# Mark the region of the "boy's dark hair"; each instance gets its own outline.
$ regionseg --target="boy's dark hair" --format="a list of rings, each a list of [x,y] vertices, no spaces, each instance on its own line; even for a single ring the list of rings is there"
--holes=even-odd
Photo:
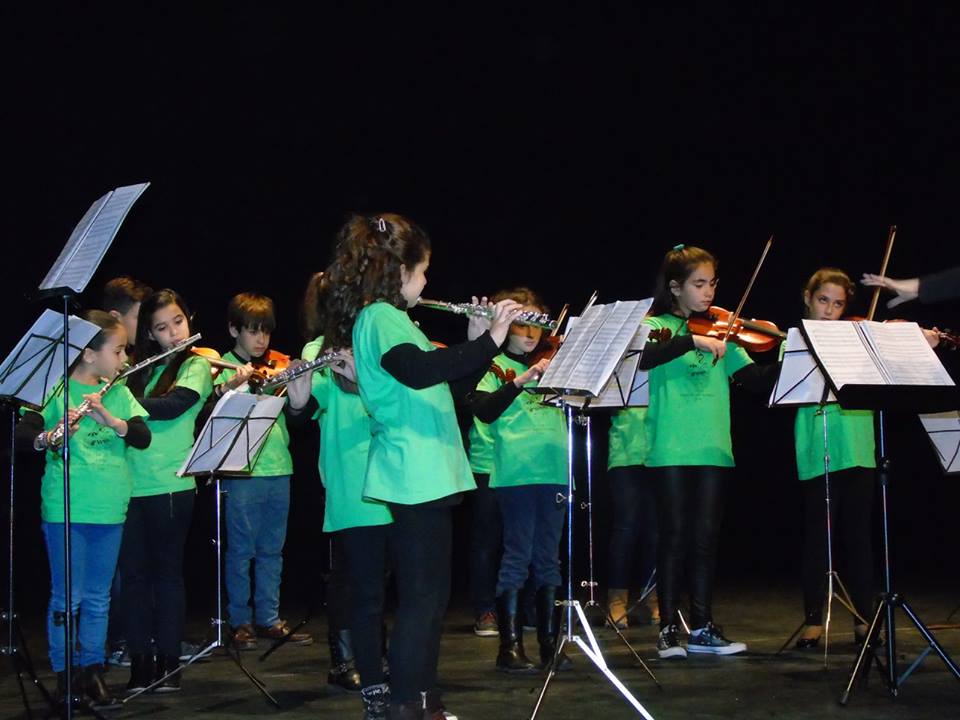
[[[698,266],[705,263],[713,266],[715,274],[718,270],[718,262],[714,255],[703,249],[692,246],[678,245],[669,251],[664,258],[656,283],[653,303],[649,314],[654,316],[669,313],[675,308],[676,301],[669,284],[674,281],[681,284],[691,275]]]
[[[153,292],[152,288],[141,282],[129,276],[121,276],[112,279],[106,283],[103,289],[101,307],[105,312],[114,311],[125,314],[137,303],[142,301]]]
[[[228,306],[227,312],[229,325],[238,332],[245,328],[255,331],[262,330],[271,333],[275,330],[276,325],[273,301],[269,297],[254,293],[240,293],[233,297]]]

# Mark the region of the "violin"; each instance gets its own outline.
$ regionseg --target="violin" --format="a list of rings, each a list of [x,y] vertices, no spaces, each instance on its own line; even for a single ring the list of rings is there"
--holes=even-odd
[[[291,362],[290,356],[269,348],[264,355],[251,361],[258,374],[261,374],[267,378],[288,368]]]
[[[263,356],[252,361],[254,372],[248,381],[252,389],[256,389],[273,376],[289,367],[291,360],[289,356],[274,350],[268,350]],[[207,360],[211,367],[211,377],[216,378],[223,369],[230,369],[238,371],[244,368],[245,364],[230,362],[223,359],[219,352],[212,348],[202,347],[192,347],[191,352]]]
[[[693,334],[729,340],[752,352],[765,352],[773,349],[786,339],[786,333],[782,331],[771,321],[740,318],[735,319],[731,327],[732,312],[721,307],[711,306],[705,316],[692,316],[687,321],[688,331]]]

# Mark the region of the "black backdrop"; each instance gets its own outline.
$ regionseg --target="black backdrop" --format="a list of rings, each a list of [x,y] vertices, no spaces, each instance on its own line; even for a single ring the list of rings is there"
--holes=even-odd
[[[955,191],[960,150],[956,139],[958,12],[950,9],[874,8],[817,13],[782,2],[759,9],[663,9],[599,1],[579,9],[453,4],[431,11],[394,4],[347,4],[282,12],[261,4],[223,3],[181,12],[162,4],[109,10],[97,4],[0,11],[4,40],[4,262],[2,347],[10,348],[42,307],[28,299],[90,202],[112,186],[147,180],[153,184],[134,208],[83,300],[94,305],[103,282],[122,272],[181,291],[192,305],[207,344],[226,350],[225,305],[234,292],[254,289],[275,297],[279,313],[276,348],[298,350],[297,307],[308,275],[326,265],[332,234],[349,211],[391,210],[408,214],[428,229],[435,243],[427,294],[453,300],[522,282],[541,290],[551,305],[580,306],[595,288],[603,301],[646,297],[662,253],[678,242],[703,245],[721,257],[719,303],[734,307],[767,235],[776,233],[776,243],[746,311],[790,327],[800,314],[799,287],[817,266],[835,264],[855,275],[878,268],[889,224],[900,225],[889,273],[906,277],[960,262]],[[737,476],[731,487],[721,558],[721,581],[791,579],[797,565],[801,510],[793,463],[791,412],[768,410],[754,398],[736,397],[733,406]],[[898,470],[893,499],[898,570],[914,582],[955,591],[957,481],[943,478],[914,417],[892,417],[890,445]],[[325,560],[315,468],[316,438],[309,433],[294,442],[299,468],[288,552],[289,598],[304,597]],[[35,466],[23,465],[18,479],[22,587],[42,600],[45,581],[37,522]],[[204,603],[209,565],[203,551],[208,513],[200,512],[192,541],[191,587]],[[463,330],[459,319],[419,311],[424,328],[439,340],[454,340]],[[897,312],[928,324],[951,325],[958,304]],[[598,529],[604,535],[610,511],[598,473]]]

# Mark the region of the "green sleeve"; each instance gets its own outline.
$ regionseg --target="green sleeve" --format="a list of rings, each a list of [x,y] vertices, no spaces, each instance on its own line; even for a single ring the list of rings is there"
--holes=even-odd
[[[334,381],[331,372],[327,367],[313,373],[312,382],[312,395],[317,401],[319,408],[317,416],[329,408],[331,390],[331,386]]]
[[[725,367],[728,377],[732,377],[737,372],[744,367],[754,362],[742,347],[729,343],[724,359],[725,363]]]
[[[477,391],[492,393],[499,389],[502,385],[500,379],[492,372],[487,372],[480,381],[477,386]]]

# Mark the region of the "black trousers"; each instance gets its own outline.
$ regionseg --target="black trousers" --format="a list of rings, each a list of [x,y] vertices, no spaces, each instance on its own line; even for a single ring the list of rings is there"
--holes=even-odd
[[[612,467],[607,473],[610,489],[613,519],[608,556],[608,587],[613,588],[631,588],[635,567],[641,584],[647,582],[656,566],[657,548],[657,513],[655,484],[650,470],[641,466]]]
[[[490,475],[474,473],[477,490],[468,494],[471,513],[471,528],[469,570],[469,590],[475,618],[494,609],[502,535],[502,520],[494,491],[489,488]]]
[[[451,504],[427,503],[418,505],[390,505],[394,520],[390,545],[390,560],[395,575],[398,603],[389,649],[389,660],[391,676],[391,703],[403,703],[419,701],[421,692],[435,690],[443,618],[450,594],[452,529]]]
[[[184,546],[192,518],[195,493],[192,489],[174,493],[131,498],[124,527],[119,560],[122,579],[120,614],[130,653],[135,655],[152,653],[150,638],[155,637],[157,654],[172,657],[180,656],[185,612],[185,595],[183,577]]]
[[[687,584],[691,602],[690,623],[692,629],[699,629],[712,620],[712,601],[719,534],[723,513],[725,480],[728,474],[727,469],[711,466],[675,466],[654,468],[659,528],[659,538],[657,558],[657,585],[662,628],[675,623],[682,581],[685,567],[687,572]]]
[[[872,612],[876,587],[872,546],[872,518],[874,479],[874,469],[851,468],[830,473],[831,512],[833,535],[834,567],[838,572],[858,612],[868,621]],[[825,478],[820,476],[801,482],[804,507],[805,531],[802,570],[805,622],[809,625],[821,625],[823,607],[826,595],[826,574],[828,569],[825,491]]]
[[[347,528],[334,534],[334,566],[340,562],[345,569],[348,603],[344,603],[345,619],[340,616],[339,609],[335,620],[333,589],[329,589],[330,624],[332,631],[335,622],[345,622],[340,627],[350,627],[356,665],[363,687],[379,684],[384,681],[382,659],[384,595],[389,542],[392,532],[392,525]]]

